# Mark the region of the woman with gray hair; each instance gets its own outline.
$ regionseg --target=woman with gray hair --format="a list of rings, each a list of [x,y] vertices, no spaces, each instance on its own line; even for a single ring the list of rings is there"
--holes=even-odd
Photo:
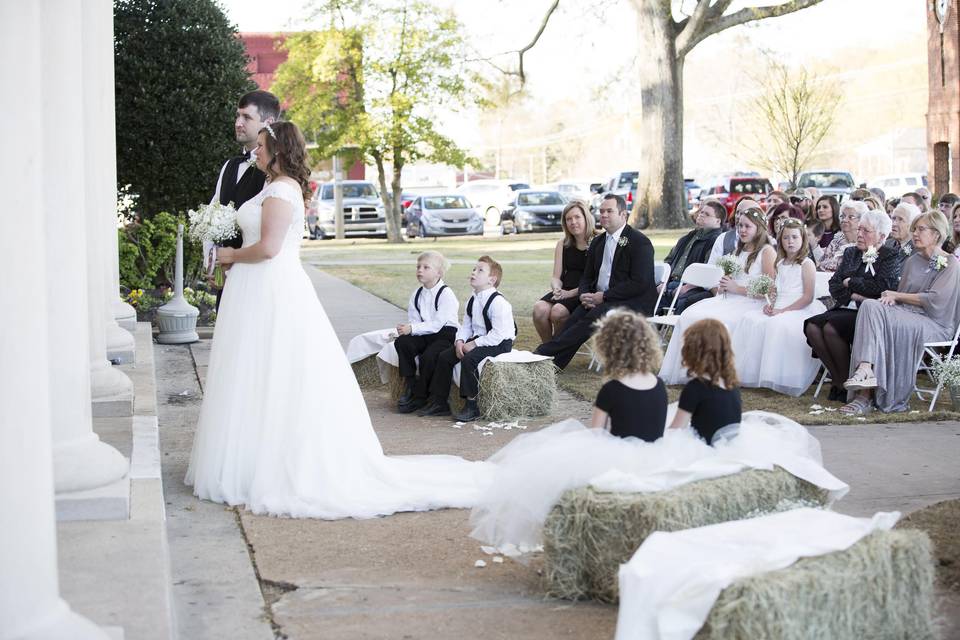
[[[832,401],[844,401],[845,393],[839,385],[849,375],[851,346],[853,342],[859,304],[866,300],[879,298],[883,291],[894,289],[898,286],[902,263],[899,250],[884,244],[891,230],[891,219],[882,211],[868,211],[862,215],[858,227],[856,244],[845,249],[841,261],[829,282],[829,287],[835,306],[824,313],[810,317],[804,322],[804,332],[815,357],[822,361],[833,381],[828,399]]]
[[[858,226],[862,215],[869,211],[867,206],[863,201],[845,200],[840,207],[840,233],[835,234],[834,238],[824,251],[818,262],[818,271],[835,271],[840,263],[845,249],[856,243]]]
[[[891,232],[886,244],[901,253],[901,262],[905,260],[913,251],[911,227],[913,222],[921,213],[918,207],[908,202],[896,204],[890,215],[892,223]]]
[[[955,334],[960,316],[960,263],[940,247],[950,235],[950,224],[941,212],[934,210],[922,214],[915,219],[912,225],[914,251],[905,262],[898,289],[883,291],[879,300],[865,300],[858,311],[851,358],[852,374],[843,386],[856,395],[840,410],[849,416],[869,413],[875,405],[883,412],[897,412],[907,410],[909,397],[915,385],[916,369],[925,342],[951,340]]]

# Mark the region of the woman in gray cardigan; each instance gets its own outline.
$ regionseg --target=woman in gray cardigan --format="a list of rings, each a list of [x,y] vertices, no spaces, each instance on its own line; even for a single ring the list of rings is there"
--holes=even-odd
[[[866,300],[861,305],[858,314],[851,357],[852,374],[843,386],[855,396],[840,411],[853,415],[869,413],[875,405],[883,412],[905,411],[915,383],[917,365],[925,342],[951,340],[955,335],[960,317],[960,264],[956,258],[942,250],[941,245],[950,235],[950,225],[943,214],[935,210],[919,215],[912,224],[914,253],[905,261],[898,291],[883,291],[879,300]]]

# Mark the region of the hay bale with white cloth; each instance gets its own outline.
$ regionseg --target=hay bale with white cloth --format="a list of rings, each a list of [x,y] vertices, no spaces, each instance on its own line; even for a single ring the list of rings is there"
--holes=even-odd
[[[397,354],[393,343],[397,336],[396,329],[380,329],[361,334],[353,337],[348,344],[346,351],[346,355],[351,365],[360,388],[370,388],[384,385],[390,383],[390,375],[389,368],[383,365],[377,355],[386,348],[393,348],[393,354]]]
[[[907,530],[891,531],[900,513],[878,513],[872,518],[856,518],[818,509],[798,509],[773,515],[674,532],[658,532],[651,535],[619,573],[621,595],[616,640],[716,640],[732,638],[829,639],[922,640],[935,638],[933,607],[934,569],[929,538],[923,532]]]

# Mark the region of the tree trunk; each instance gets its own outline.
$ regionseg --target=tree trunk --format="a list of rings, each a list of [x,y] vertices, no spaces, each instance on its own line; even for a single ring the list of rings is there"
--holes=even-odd
[[[676,55],[674,25],[670,10],[670,3],[662,0],[635,0],[639,15],[638,28],[640,45],[638,56],[642,114],[641,119],[642,153],[638,154],[639,172],[637,193],[629,223],[637,227],[678,228],[690,226],[683,180],[683,102],[682,85],[683,63]]]
[[[403,164],[396,157],[400,154],[395,154],[392,170],[392,182],[391,180],[392,200],[391,206],[387,211],[387,229],[389,241],[393,243],[400,243],[404,242],[404,237],[401,223],[402,209],[402,192],[401,177]]]
[[[384,208],[388,240],[391,242],[403,242],[404,239],[400,231],[399,216],[394,214],[394,202],[398,202],[399,196],[393,194],[394,189],[388,190],[387,188],[385,168],[382,155],[378,154],[373,154],[378,173],[378,180],[382,203]],[[399,177],[395,176],[397,172],[394,168],[394,176],[391,181],[391,187],[395,187],[399,182]]]

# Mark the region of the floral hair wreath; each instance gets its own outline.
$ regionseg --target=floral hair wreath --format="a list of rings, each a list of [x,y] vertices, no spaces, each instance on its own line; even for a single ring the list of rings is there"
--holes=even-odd
[[[277,140],[277,137],[274,131],[270,125],[271,124],[265,124],[264,127],[268,132],[271,137],[275,140]]]
[[[759,209],[754,207],[750,207],[741,212],[741,215],[745,215],[753,219],[753,220],[761,225],[766,225],[766,219],[764,213]]]
[[[783,222],[783,227],[793,227],[800,228],[806,225],[802,220],[791,217],[787,217]]]

